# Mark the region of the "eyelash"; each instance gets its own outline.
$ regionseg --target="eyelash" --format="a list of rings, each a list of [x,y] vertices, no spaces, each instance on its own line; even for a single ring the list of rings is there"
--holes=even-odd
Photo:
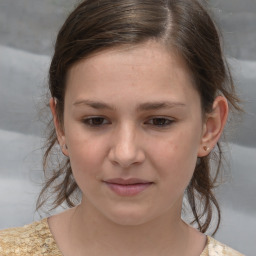
[[[83,120],[83,122],[84,124],[89,126],[92,127],[99,127],[104,125],[107,123],[103,124],[102,123],[100,124],[93,124],[93,121],[97,121],[95,120],[100,119],[102,121],[106,120],[105,118],[101,117],[89,117],[91,118],[87,118]]]
[[[170,126],[174,121],[174,120],[163,117],[154,117],[156,118],[152,118],[149,120],[154,122],[151,124],[151,125],[159,127],[163,127]],[[161,121],[161,124],[155,124],[154,121]]]
[[[163,128],[171,125],[174,121],[174,120],[163,117],[155,117],[150,119],[144,124],[149,124],[156,127]],[[88,126],[98,128],[103,127],[101,126],[105,125],[110,123],[104,117],[91,117],[83,120],[83,123]],[[95,121],[103,121],[97,124],[93,123]],[[155,121],[161,121],[161,124],[156,124]],[[104,121],[107,121],[107,122],[104,123]]]

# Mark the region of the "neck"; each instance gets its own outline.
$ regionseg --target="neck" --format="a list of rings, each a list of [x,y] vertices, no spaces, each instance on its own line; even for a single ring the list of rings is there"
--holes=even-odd
[[[80,248],[81,254],[85,254],[90,248],[94,255],[100,255],[103,251],[105,255],[117,255],[117,253],[121,255],[185,255],[185,251],[189,242],[189,232],[190,228],[181,219],[180,215],[182,200],[177,203],[181,207],[173,207],[173,209],[179,208],[179,211],[172,212],[171,210],[154,219],[138,225],[122,225],[115,223],[104,216],[100,213],[92,206],[87,202],[82,201],[81,205],[78,206],[73,213],[70,219],[70,241],[74,244],[74,248]],[[98,249],[98,253],[94,254]]]

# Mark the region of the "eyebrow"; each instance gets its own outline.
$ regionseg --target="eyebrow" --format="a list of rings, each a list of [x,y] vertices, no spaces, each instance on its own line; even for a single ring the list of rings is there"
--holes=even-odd
[[[107,104],[103,102],[88,100],[79,100],[73,103],[74,106],[88,106],[95,109],[104,109],[115,110],[115,107],[111,105]]]
[[[140,104],[136,108],[138,112],[141,111],[157,110],[162,109],[167,109],[177,107],[183,107],[187,106],[183,103],[179,102],[174,102],[164,101],[162,102],[148,102]],[[90,100],[80,100],[73,103],[74,106],[88,106],[95,109],[101,109],[116,110],[116,106],[115,108],[114,106],[103,102]]]
[[[184,107],[185,105],[184,103],[178,102],[173,102],[166,101],[162,102],[149,102],[140,104],[137,109],[138,109],[138,111],[157,110],[160,109],[167,109],[177,107]]]

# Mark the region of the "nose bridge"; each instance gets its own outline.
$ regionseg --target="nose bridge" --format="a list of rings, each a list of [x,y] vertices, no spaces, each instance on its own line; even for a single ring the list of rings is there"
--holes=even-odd
[[[113,146],[111,150],[111,159],[123,167],[127,167],[132,164],[141,162],[144,158],[143,155],[142,150],[140,147],[138,134],[138,130],[134,124],[127,122],[126,123],[120,124],[120,125],[116,130],[114,134],[113,142]]]
[[[115,142],[116,146],[117,154],[120,153],[120,155],[123,155],[123,157],[130,157],[135,153],[136,149],[136,130],[133,124],[126,123],[122,125],[120,125],[120,127],[116,132],[116,138]]]

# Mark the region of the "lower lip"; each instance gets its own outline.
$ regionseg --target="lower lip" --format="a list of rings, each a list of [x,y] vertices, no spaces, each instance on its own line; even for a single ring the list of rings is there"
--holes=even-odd
[[[107,183],[107,182],[105,183],[112,191],[121,196],[134,196],[142,192],[152,185],[154,183],[146,183],[134,184],[126,185],[111,183]]]

